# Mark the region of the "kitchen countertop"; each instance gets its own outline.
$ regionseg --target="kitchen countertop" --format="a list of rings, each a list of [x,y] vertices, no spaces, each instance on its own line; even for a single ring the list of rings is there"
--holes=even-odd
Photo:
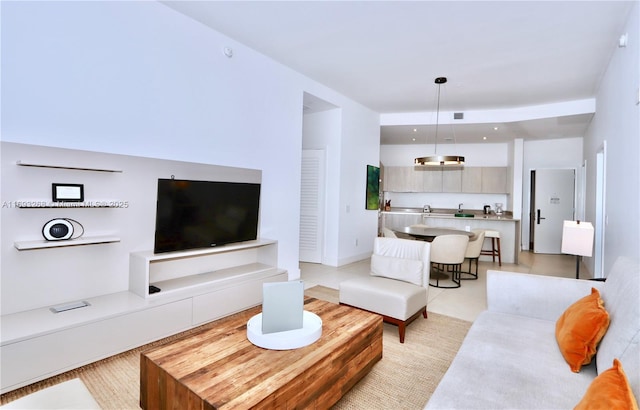
[[[485,216],[482,209],[462,209],[462,213],[475,215],[472,217],[454,217],[458,209],[432,208],[430,213],[423,213],[422,208],[402,207],[393,207],[388,211],[381,211],[380,216],[381,226],[396,231],[401,231],[407,227],[418,224],[434,228],[445,228],[469,231],[475,229],[494,230],[500,232],[502,263],[518,263],[518,258],[521,246],[520,219],[514,219],[512,212],[505,212],[500,218],[493,213]],[[485,255],[480,260],[488,260]],[[489,261],[493,260],[488,256]]]
[[[475,215],[472,217],[455,217],[454,214],[457,213],[457,209],[434,209],[429,213],[422,212],[422,208],[400,208],[402,207],[394,208],[393,207],[388,211],[382,211],[382,213],[389,214],[411,214],[422,215],[426,218],[442,218],[449,219],[472,220],[490,220],[510,222],[514,221],[518,221],[518,219],[514,219],[511,212],[505,211],[502,216],[497,216],[492,210],[491,214],[485,215],[482,210],[465,210],[464,208],[462,213]]]

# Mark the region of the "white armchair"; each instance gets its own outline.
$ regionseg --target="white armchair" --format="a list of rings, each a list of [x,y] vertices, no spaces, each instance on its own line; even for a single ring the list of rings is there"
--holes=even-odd
[[[382,315],[385,322],[398,325],[400,342],[404,343],[406,326],[421,315],[427,319],[427,302],[430,268],[430,244],[426,242],[396,238],[376,238],[371,263],[371,272],[369,276],[352,279],[339,283],[339,294],[340,304],[347,305]]]

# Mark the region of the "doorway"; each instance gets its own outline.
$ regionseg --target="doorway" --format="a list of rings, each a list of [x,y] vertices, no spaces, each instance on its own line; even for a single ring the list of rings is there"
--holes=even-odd
[[[561,254],[563,220],[573,220],[575,209],[575,169],[540,169],[531,171],[530,234],[530,248],[534,253]]]

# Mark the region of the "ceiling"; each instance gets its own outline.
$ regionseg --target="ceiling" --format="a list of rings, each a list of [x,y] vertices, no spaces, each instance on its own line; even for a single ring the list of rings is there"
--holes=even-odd
[[[166,5],[333,89],[381,114],[381,144],[433,143],[435,119],[384,122],[386,117],[402,113],[436,112],[438,87],[434,84],[435,77],[446,76],[449,81],[441,87],[438,143],[504,142],[515,138],[540,139],[582,136],[593,116],[592,112],[564,110],[549,113],[542,119],[525,114],[539,111],[540,106],[569,104],[573,101],[593,98],[610,59],[616,50],[633,1],[255,1],[161,1]],[[491,120],[469,121],[449,126],[443,116],[462,111],[466,117],[481,118],[473,113],[508,111],[519,108],[523,114],[518,120],[492,115]],[[309,95],[305,102],[307,112],[327,109],[333,106]]]

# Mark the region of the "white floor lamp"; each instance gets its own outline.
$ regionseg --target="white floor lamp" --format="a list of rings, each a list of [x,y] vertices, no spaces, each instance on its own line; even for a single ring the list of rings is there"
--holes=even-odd
[[[576,279],[579,279],[579,273],[581,258],[583,256],[591,257],[592,255],[594,232],[593,225],[589,222],[583,222],[579,221],[564,221],[563,230],[561,250],[562,253],[576,255]]]

